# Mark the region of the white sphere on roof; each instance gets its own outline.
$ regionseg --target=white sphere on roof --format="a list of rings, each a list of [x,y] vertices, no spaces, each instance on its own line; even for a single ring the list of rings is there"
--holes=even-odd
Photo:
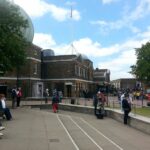
[[[49,49],[43,49],[42,54],[43,52],[43,57],[52,56],[56,55],[55,54],[53,50]]]
[[[27,13],[20,7],[18,6],[20,10],[21,15],[25,18],[23,19],[26,19],[28,22],[28,27],[25,29],[23,31],[24,36],[28,42],[32,42],[33,41],[34,33],[34,28],[31,20]]]
[[[33,41],[34,33],[34,28],[31,20],[27,13],[19,6],[10,1],[7,1],[11,3],[10,4],[14,6],[19,8],[20,16],[22,16],[26,21],[27,19],[28,25],[28,27],[23,29],[19,29],[22,31],[23,35],[28,42],[32,42]],[[11,10],[8,4],[7,4],[5,0],[0,0],[0,9],[3,8],[4,8],[5,11],[11,13],[12,9]],[[7,17],[7,13],[6,12],[6,16],[5,19]]]

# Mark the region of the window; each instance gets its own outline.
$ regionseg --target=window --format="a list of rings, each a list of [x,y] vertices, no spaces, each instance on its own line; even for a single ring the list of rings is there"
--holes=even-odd
[[[36,74],[37,74],[37,70],[38,64],[36,63],[34,64],[33,73]]]
[[[38,55],[36,50],[34,50],[34,56],[37,56]]]

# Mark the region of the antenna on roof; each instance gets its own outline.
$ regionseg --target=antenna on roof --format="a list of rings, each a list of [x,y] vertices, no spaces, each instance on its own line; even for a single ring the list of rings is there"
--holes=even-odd
[[[71,51],[72,56],[74,54],[78,54],[78,53],[73,43],[74,38],[74,34],[73,30],[74,32],[73,23],[73,5],[75,5],[75,3],[73,2],[69,2],[66,4],[70,5],[70,12],[69,16],[70,20],[70,25],[71,35],[70,33],[71,37],[71,43],[69,47],[69,48]]]

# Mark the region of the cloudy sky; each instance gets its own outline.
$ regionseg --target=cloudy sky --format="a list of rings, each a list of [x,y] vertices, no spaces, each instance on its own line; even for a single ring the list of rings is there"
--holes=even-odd
[[[44,49],[50,48],[54,50],[56,55],[64,54],[79,53],[85,54],[93,63],[94,68],[106,69],[110,69],[111,75],[111,80],[122,78],[132,78],[132,75],[128,73],[131,65],[135,64],[136,61],[135,48],[141,47],[142,44],[144,44],[150,40],[150,0],[74,0],[70,1],[66,0],[11,0],[23,8],[31,18],[33,23],[35,33],[33,43],[39,46]],[[73,42],[74,48],[70,47]]]

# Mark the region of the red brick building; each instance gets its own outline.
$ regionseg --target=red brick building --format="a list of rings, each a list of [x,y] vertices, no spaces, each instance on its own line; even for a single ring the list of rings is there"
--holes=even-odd
[[[93,64],[89,59],[85,58],[81,55],[62,55],[58,56],[50,55],[45,56],[44,53],[51,50],[44,50],[42,53],[42,77],[45,87],[45,88],[52,89],[56,88],[58,91],[62,91],[65,97],[68,97],[81,96],[84,89],[90,91],[92,90],[93,78]]]
[[[47,87],[51,92],[55,87],[58,91],[62,91],[64,96],[67,97],[82,96],[83,90],[92,91],[93,91],[93,63],[86,57],[82,55],[65,55],[55,56],[53,51],[51,50],[42,50],[41,52],[41,48],[35,45],[33,45],[28,49],[27,50],[27,60],[26,65],[22,66],[22,68],[18,71],[18,75],[16,71],[6,73],[3,77],[0,77],[0,84],[7,85],[8,89],[10,89],[17,85],[22,88],[24,97],[41,97],[43,96],[43,92]]]

